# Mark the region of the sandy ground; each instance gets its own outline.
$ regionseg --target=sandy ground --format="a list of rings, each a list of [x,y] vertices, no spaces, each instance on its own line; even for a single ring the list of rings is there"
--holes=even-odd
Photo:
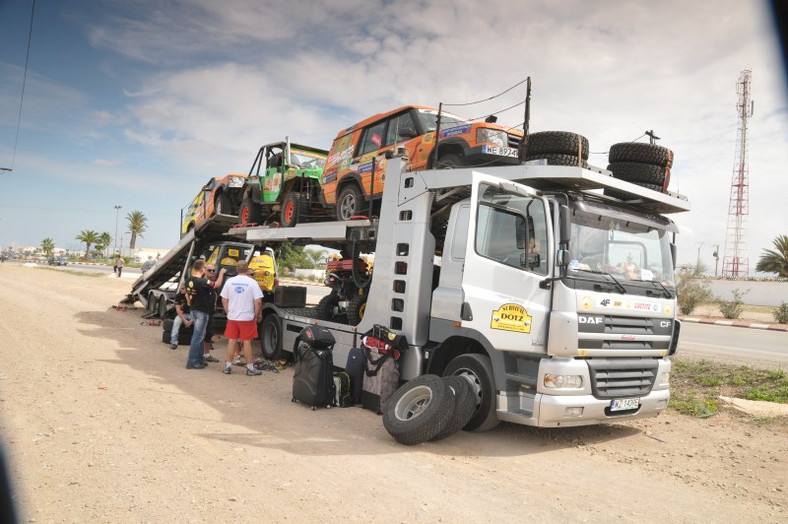
[[[576,429],[542,430],[506,424],[486,433],[459,433],[443,441],[409,448],[396,444],[383,429],[380,417],[359,408],[312,411],[290,402],[291,370],[254,377],[223,375],[217,363],[205,370],[185,370],[186,347],[173,351],[161,342],[161,328],[142,324],[138,311],[117,311],[111,307],[130,290],[129,281],[107,277],[86,277],[62,272],[7,264],[0,265],[0,312],[0,426],[23,522],[422,522],[538,521],[719,522],[788,522],[788,425],[759,425],[726,413],[703,421],[671,412],[656,419]]]

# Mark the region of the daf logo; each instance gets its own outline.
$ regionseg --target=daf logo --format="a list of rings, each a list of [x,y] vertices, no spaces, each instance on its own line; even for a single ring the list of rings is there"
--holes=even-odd
[[[578,316],[578,322],[581,324],[599,324],[604,322],[603,317],[588,316]]]

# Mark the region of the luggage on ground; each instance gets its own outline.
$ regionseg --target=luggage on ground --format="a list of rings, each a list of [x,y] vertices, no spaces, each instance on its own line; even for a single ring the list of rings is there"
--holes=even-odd
[[[303,329],[296,339],[293,350],[295,363],[294,367],[292,400],[302,402],[314,409],[319,406],[331,407],[334,403],[334,395],[333,360],[332,351],[335,339],[327,329],[315,326],[310,326]]]
[[[388,400],[398,387],[400,378],[397,360],[401,351],[407,347],[407,343],[404,337],[396,334],[381,325],[375,325],[369,333],[362,338],[362,345],[366,359],[364,372],[362,394],[362,406],[381,415]]]
[[[351,383],[351,393],[353,404],[360,404],[362,401],[362,390],[366,360],[364,352],[361,348],[353,348],[349,351],[345,371],[349,374]]]
[[[334,405],[341,407],[350,407],[354,404],[351,387],[351,376],[345,371],[333,372],[334,390]]]

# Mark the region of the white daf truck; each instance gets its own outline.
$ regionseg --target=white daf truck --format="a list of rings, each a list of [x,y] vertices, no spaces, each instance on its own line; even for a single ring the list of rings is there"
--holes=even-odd
[[[375,323],[406,336],[409,346],[400,359],[401,378],[407,381],[425,373],[465,375],[472,382],[477,399],[476,412],[464,430],[488,430],[501,420],[539,427],[576,426],[655,416],[668,407],[671,356],[676,350],[680,328],[674,279],[676,226],[663,215],[690,210],[687,198],[646,188],[617,179],[602,169],[565,166],[529,165],[408,172],[403,158],[388,159],[380,218],[341,222],[307,223],[291,228],[256,227],[239,230],[247,242],[268,245],[281,241],[322,244],[345,248],[347,253],[374,252],[374,266],[362,320],[355,326],[318,317],[317,308],[285,308],[266,303],[260,340],[266,357],[278,357],[291,350],[296,336],[306,325],[323,325],[335,335],[334,364],[343,367],[349,351]],[[603,196],[604,190],[618,197]]]

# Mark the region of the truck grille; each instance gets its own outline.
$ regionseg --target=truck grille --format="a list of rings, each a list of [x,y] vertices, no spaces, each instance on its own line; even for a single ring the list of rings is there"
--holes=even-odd
[[[607,315],[581,315],[579,317],[580,322],[578,326],[578,347],[583,349],[614,350],[669,350],[673,325],[672,319],[643,318]],[[650,338],[647,340],[640,339],[646,337]]]
[[[513,148],[518,148],[520,144],[521,140],[518,136],[511,134],[507,133],[508,147]]]
[[[650,392],[656,379],[658,364],[657,360],[625,359],[616,359],[616,360],[600,358],[587,360],[589,368],[593,395],[600,399],[608,399],[645,396]]]

